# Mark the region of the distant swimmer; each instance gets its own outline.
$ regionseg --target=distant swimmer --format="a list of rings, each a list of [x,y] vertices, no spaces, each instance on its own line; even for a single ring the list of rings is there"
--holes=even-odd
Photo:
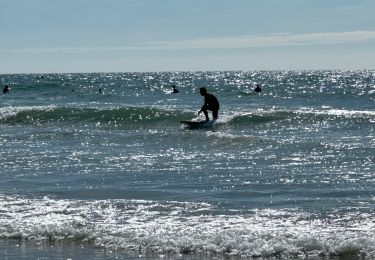
[[[262,91],[259,85],[260,84],[257,84],[255,90],[254,88],[254,92],[260,93]]]
[[[172,86],[173,90],[173,93],[176,93],[174,94],[179,93],[179,90],[175,88],[177,87],[174,85]]]
[[[201,97],[202,96],[204,96],[204,104],[201,109],[198,113],[198,115],[202,112],[203,112],[206,118],[206,121],[209,121],[208,110],[212,111],[213,120],[217,120],[218,118],[218,112],[220,108],[218,99],[213,95],[208,93],[205,87],[201,87],[200,90]]]
[[[104,93],[100,87],[99,92],[99,94],[103,94]]]
[[[9,93],[9,87],[10,86],[6,85],[5,86],[3,89],[3,94],[5,94]]]

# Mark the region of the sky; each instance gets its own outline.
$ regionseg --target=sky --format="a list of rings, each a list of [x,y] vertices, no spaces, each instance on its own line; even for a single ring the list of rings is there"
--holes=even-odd
[[[161,71],[254,70],[375,69],[375,0],[0,0],[0,74],[13,73],[62,73],[85,72],[146,72]]]

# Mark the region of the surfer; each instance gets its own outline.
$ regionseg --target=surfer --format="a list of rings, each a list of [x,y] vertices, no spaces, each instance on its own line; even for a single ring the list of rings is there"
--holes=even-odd
[[[174,94],[179,93],[179,91],[180,90],[176,89],[175,85],[172,86],[173,90],[173,93],[176,93]]]
[[[217,120],[218,118],[218,113],[220,106],[219,107],[219,102],[215,96],[211,94],[207,93],[207,91],[205,87],[202,87],[201,86],[200,91],[201,96],[204,96],[204,104],[201,109],[198,113],[198,115],[202,112],[203,112],[206,118],[206,122],[209,121],[208,110],[212,111],[213,120]]]
[[[254,90],[255,92],[260,93],[261,92],[261,88],[260,88],[259,84],[257,84],[255,89]]]
[[[10,86],[6,85],[5,86],[3,89],[3,94],[5,94],[9,93],[9,87]]]

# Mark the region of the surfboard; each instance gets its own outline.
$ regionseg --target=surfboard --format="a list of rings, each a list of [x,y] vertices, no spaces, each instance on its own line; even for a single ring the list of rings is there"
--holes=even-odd
[[[184,121],[180,121],[180,123],[187,126],[191,128],[209,128],[214,126],[216,122],[216,120],[204,121],[194,121],[182,120]]]

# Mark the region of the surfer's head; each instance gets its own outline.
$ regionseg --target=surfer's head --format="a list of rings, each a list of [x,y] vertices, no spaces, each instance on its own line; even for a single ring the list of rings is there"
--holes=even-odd
[[[201,87],[200,90],[200,94],[203,96],[207,94],[207,91],[205,87]]]

